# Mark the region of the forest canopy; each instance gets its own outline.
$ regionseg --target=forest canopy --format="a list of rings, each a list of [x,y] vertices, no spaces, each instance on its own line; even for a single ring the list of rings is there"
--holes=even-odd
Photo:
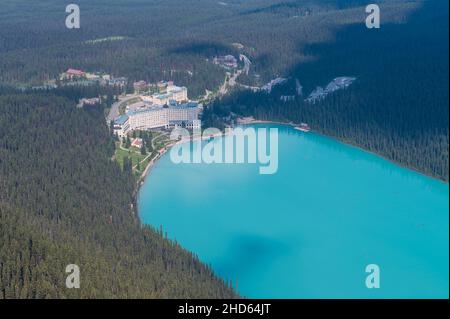
[[[156,230],[141,224],[135,210],[135,179],[131,174],[123,171],[116,162],[111,160],[114,150],[114,142],[101,112],[78,109],[66,98],[40,94],[8,94],[0,97],[0,298],[216,298],[235,297],[234,293],[228,285],[215,277],[211,270],[190,253],[181,248],[178,244],[166,239],[162,230]],[[66,269],[68,264],[75,264],[80,267],[82,283],[80,289],[66,289]]]
[[[3,0],[0,7],[0,298],[226,298],[238,297],[230,285],[217,278],[211,269],[176,243],[165,238],[164,230],[156,230],[141,224],[136,211],[136,182],[133,176],[112,160],[115,145],[102,108],[86,110],[74,107],[80,98],[105,95],[110,105],[121,92],[117,88],[83,87],[61,88],[30,93],[17,90],[23,86],[40,85],[70,68],[127,77],[130,81],[145,80],[151,82],[170,79],[189,88],[189,97],[196,98],[216,89],[224,82],[227,71],[211,62],[215,55],[244,54],[252,61],[250,71],[236,79],[241,85],[260,86],[277,77],[288,78],[287,85],[276,88],[271,94],[238,88],[230,94],[205,106],[203,117],[204,126],[223,126],[239,116],[252,116],[258,119],[310,124],[313,130],[377,153],[400,164],[448,182],[448,0],[418,1],[378,1],[382,11],[382,28],[371,31],[364,26],[366,0],[226,0],[222,2],[206,0],[78,0],[82,14],[80,29],[70,30],[65,27],[65,0]],[[301,83],[305,95],[339,76],[353,76],[357,79],[352,86],[315,103],[308,103],[294,91],[296,80]],[[68,290],[65,286],[65,266],[75,263],[83,270],[82,289]],[[295,99],[282,100],[280,95],[294,95]]]

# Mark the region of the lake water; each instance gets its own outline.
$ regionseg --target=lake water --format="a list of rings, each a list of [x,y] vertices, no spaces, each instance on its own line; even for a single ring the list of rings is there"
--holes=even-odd
[[[256,298],[449,298],[449,188],[447,184],[400,167],[377,156],[313,133],[302,133],[289,127],[270,125],[279,129],[279,168],[277,174],[260,176],[258,164],[173,164],[168,153],[155,166],[141,189],[138,204],[142,221],[159,229],[161,225],[171,239],[175,239],[185,248],[197,254],[204,263],[210,264],[216,273],[224,279],[232,281],[241,295]],[[380,289],[367,289],[365,268],[369,264],[377,264],[380,270]],[[222,138],[216,138],[212,143],[220,143]]]

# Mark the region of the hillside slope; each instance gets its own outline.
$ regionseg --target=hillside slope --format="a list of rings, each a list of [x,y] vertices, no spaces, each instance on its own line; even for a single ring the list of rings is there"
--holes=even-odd
[[[210,298],[235,297],[233,291],[190,253],[164,238],[162,233],[141,225],[132,208],[135,181],[131,175],[126,175],[112,159],[113,144],[101,112],[90,112],[77,109],[65,99],[47,95],[0,95],[0,298]],[[68,264],[77,264],[81,272],[81,289],[67,289],[65,285],[66,276],[65,269]]]
[[[311,61],[299,63],[290,69],[285,76],[291,79],[285,87],[279,87],[269,94],[240,91],[213,106],[207,116],[210,125],[218,125],[218,118],[227,116],[230,111],[247,116],[251,115],[263,120],[292,121],[296,123],[307,122],[317,131],[381,155],[400,164],[445,181],[449,179],[448,161],[449,157],[449,108],[448,81],[449,77],[448,56],[448,0],[427,1],[402,24],[383,23],[379,30],[369,30],[362,24],[354,24],[340,30],[333,41],[308,46],[305,51],[316,58]],[[316,103],[306,103],[304,100],[316,86],[325,87],[334,77],[353,76],[358,79],[348,89],[339,91]],[[281,95],[295,95],[295,78],[303,85],[304,96],[296,96],[294,101],[284,102],[279,99]]]

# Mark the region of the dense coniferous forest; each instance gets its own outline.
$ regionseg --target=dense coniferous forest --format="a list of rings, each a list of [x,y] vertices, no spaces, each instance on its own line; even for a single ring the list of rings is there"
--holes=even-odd
[[[347,1],[337,0],[236,0],[221,2],[206,0],[95,0],[78,0],[81,12],[81,29],[69,31],[64,24],[67,15],[64,10],[67,3],[61,0],[46,0],[36,1],[16,0],[2,3],[0,14],[0,83],[39,83],[53,78],[70,67],[91,71],[101,71],[135,80],[173,80],[177,83],[188,86],[192,97],[202,96],[206,90],[214,90],[222,83],[225,76],[225,71],[210,62],[215,55],[231,53],[245,53],[252,61],[251,76],[240,80],[247,84],[262,84],[276,75],[286,74],[298,61],[309,61],[312,57],[302,50],[304,45],[332,40],[335,31],[344,25],[365,21],[364,0]],[[383,21],[401,21],[417,7],[417,3],[403,0],[393,1],[380,1],[383,8]],[[238,50],[234,44],[241,44],[243,48]]]
[[[135,178],[112,160],[114,142],[105,121],[103,108],[85,110],[74,106],[81,97],[107,96],[105,105],[110,105],[120,91],[117,87],[67,87],[48,91],[20,92],[17,87],[39,85],[71,67],[147,81],[171,80],[188,87],[190,98],[202,96],[206,90],[216,90],[223,82],[226,71],[210,61],[215,55],[244,53],[252,62],[249,74],[238,77],[238,83],[259,86],[278,76],[291,78],[287,86],[276,88],[270,95],[240,89],[206,107],[203,120],[210,126],[221,127],[234,115],[254,116],[259,119],[309,123],[314,130],[375,152],[404,165],[448,181],[448,4],[447,0],[425,1],[378,1],[382,11],[382,29],[369,31],[364,25],[366,0],[228,0],[221,2],[206,0],[78,0],[81,10],[81,30],[68,30],[64,25],[66,0],[2,0],[0,8],[0,298],[185,297],[235,297],[234,292],[193,255],[165,238],[164,232],[141,225],[135,209]],[[338,92],[317,103],[307,105],[301,96],[290,102],[280,102],[280,94],[293,94],[295,79],[300,79],[305,95],[318,85],[324,86],[336,76],[357,76],[356,82],[347,90]],[[65,266],[76,263],[81,269],[81,289],[68,290],[65,286]]]
[[[375,152],[389,159],[432,176],[448,181],[449,177],[448,167],[449,149],[448,122],[449,114],[448,77],[448,1],[428,1],[404,24],[382,25],[381,29],[370,31],[363,25],[351,26],[341,31],[332,43],[313,45],[306,50],[312,55],[321,57],[315,62],[298,64],[289,74],[292,79],[300,79],[306,96],[318,85],[324,86],[335,77],[344,75],[357,77],[357,81],[347,90],[337,92],[321,101],[312,104],[303,102],[304,96],[287,103],[280,101],[280,94],[296,94],[292,82],[273,91],[271,95],[246,91],[239,91],[215,104],[206,116],[212,125],[220,125],[220,117],[227,117],[232,112],[265,120],[273,120],[298,123],[307,121],[314,130]]]
[[[210,269],[199,262],[196,257],[164,238],[163,230],[156,231],[141,225],[132,204],[134,200],[135,180],[131,174],[122,171],[117,163],[111,160],[114,150],[114,145],[101,110],[88,110],[76,109],[73,103],[64,98],[50,95],[21,94],[0,96],[0,298],[85,298],[102,297],[139,298],[234,297],[233,292],[227,285],[214,277]],[[66,276],[65,269],[68,264],[78,264],[81,272],[81,289],[67,289],[65,285]]]

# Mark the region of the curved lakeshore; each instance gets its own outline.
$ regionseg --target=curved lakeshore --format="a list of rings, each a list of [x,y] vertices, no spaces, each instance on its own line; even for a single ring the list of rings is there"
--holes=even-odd
[[[351,143],[345,142],[341,140],[331,136],[329,136],[312,129],[310,129],[308,133],[319,135],[333,140],[349,147],[353,147],[363,152],[365,152],[381,158],[405,169],[410,170],[422,175],[442,182],[448,184],[448,181],[442,178],[438,178],[425,173],[413,167],[408,166],[398,162],[390,159],[382,155],[372,151],[366,149],[358,145]],[[299,124],[292,122],[271,121],[267,120],[257,120],[252,118],[251,120],[237,121],[238,126],[273,125],[284,126],[298,130]],[[157,155],[150,161],[141,175],[138,181],[138,185],[141,186],[145,181],[145,179],[153,167],[160,158],[164,155],[175,145],[180,142],[174,142],[167,145],[161,150],[159,150]],[[216,137],[225,136],[225,133],[218,135],[213,135]],[[183,141],[183,143],[189,143],[196,140],[194,139],[190,141]]]
[[[155,157],[151,159],[145,169],[142,173],[138,181],[138,184],[141,185],[144,183],[145,179],[153,167],[161,157],[165,155],[174,146],[181,143],[191,143],[195,141],[201,140],[205,140],[205,138],[201,137],[199,138],[195,138],[188,140],[175,141],[170,143],[166,145],[161,149],[160,149]],[[227,135],[224,133],[220,133],[222,134],[215,134],[211,136],[207,136],[210,137],[221,137]]]
[[[146,179],[140,191],[139,211],[142,221],[157,228],[162,226],[168,236],[199,256],[202,261],[211,265],[218,275],[233,282],[239,293],[247,297],[302,298],[388,298],[445,297],[448,293],[448,184],[408,170],[374,155],[314,133],[303,133],[286,126],[278,126],[280,133],[280,170],[274,176],[261,176],[254,165],[236,165],[172,164],[168,155],[160,157],[151,179]],[[370,263],[379,263],[382,274],[382,289],[370,290],[364,287],[365,266]]]
[[[369,153],[373,155],[381,158],[392,163],[393,164],[415,172],[424,176],[429,177],[447,184],[450,182],[444,178],[433,176],[422,171],[418,169],[399,162],[395,161],[376,152],[366,149],[358,144],[352,143],[348,141],[344,141],[338,138],[324,134],[314,129],[310,129],[308,133],[311,133],[332,139],[337,142],[343,144],[347,146],[356,148],[364,152]],[[257,120],[252,118],[251,120],[245,120],[238,125],[259,125],[263,124],[267,125],[272,124],[272,125],[287,126],[296,129],[298,129],[299,124],[292,122],[271,121],[267,120]]]

